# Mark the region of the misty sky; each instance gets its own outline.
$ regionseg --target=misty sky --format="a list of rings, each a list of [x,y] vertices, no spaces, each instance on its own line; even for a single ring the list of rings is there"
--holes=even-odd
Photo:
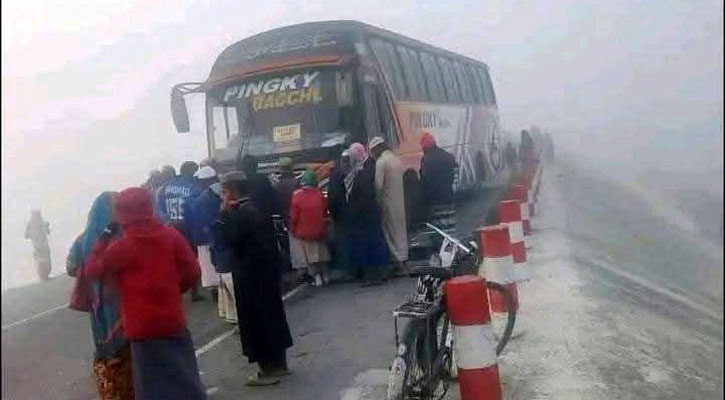
[[[668,169],[723,169],[723,6],[721,1],[463,1],[449,2],[415,1],[304,2],[292,1],[116,1],[82,0],[72,1],[2,1],[2,183],[3,287],[9,260],[29,254],[29,244],[21,242],[22,228],[31,206],[43,206],[54,228],[55,269],[75,234],[79,233],[92,198],[101,191],[143,182],[149,168],[205,156],[205,140],[199,115],[202,103],[200,96],[192,101],[192,134],[175,134],[169,114],[168,95],[172,83],[204,80],[215,58],[227,45],[255,33],[280,26],[313,20],[357,19],[485,61],[490,67],[503,127],[513,132],[534,123],[552,132],[558,146],[574,150],[598,163],[630,165]]]

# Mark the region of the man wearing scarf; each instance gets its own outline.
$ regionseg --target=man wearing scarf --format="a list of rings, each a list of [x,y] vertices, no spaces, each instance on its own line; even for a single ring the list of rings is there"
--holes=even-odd
[[[344,178],[346,206],[345,213],[345,223],[348,235],[348,246],[351,265],[365,280],[365,285],[379,284],[387,279],[386,266],[388,262],[388,250],[383,233],[381,209],[376,198],[375,182],[376,178],[375,162],[368,154],[364,146],[359,143],[353,143],[348,150],[351,163],[350,170]]]
[[[393,153],[381,137],[377,136],[370,140],[369,148],[372,155],[376,160],[375,187],[378,201],[382,211],[383,230],[392,258],[398,271],[403,271],[405,262],[408,258],[409,245],[408,240],[403,178],[404,168],[401,162]]]

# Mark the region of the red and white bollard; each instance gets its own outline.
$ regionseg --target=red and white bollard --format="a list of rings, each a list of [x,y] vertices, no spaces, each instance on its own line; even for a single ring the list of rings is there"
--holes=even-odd
[[[502,400],[502,390],[495,352],[496,342],[494,338],[489,309],[485,281],[482,277],[471,275],[464,275],[447,280],[444,287],[446,296],[447,308],[453,331],[453,345],[457,368],[460,393],[462,400]]]
[[[478,229],[481,236],[481,245],[483,253],[481,264],[479,267],[479,275],[490,281],[504,285],[511,295],[514,303],[514,309],[518,310],[518,294],[514,275],[509,232],[507,224],[499,224]],[[489,291],[489,298],[492,313],[505,313],[508,311],[504,297],[496,291]]]
[[[523,224],[521,218],[521,209],[519,201],[515,200],[505,200],[500,203],[499,210],[500,221],[508,225],[509,231],[512,258],[514,273],[514,278],[516,282],[526,281],[530,280],[530,272],[528,268],[527,261],[526,247],[524,240]]]
[[[529,245],[528,240],[525,238],[531,235],[531,223],[529,213],[528,192],[525,185],[520,184],[516,184],[511,187],[509,199],[518,200],[520,204],[522,225],[525,239],[525,245],[528,249]]]

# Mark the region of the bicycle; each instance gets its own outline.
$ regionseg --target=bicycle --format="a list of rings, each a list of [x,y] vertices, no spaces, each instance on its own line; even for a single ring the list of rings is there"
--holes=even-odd
[[[454,276],[464,274],[476,273],[478,257],[476,251],[478,246],[475,240],[469,239],[466,245],[431,224],[425,225],[444,238],[439,253],[432,258],[429,266],[414,268],[410,275],[418,278],[415,294],[404,303],[393,310],[397,353],[391,369],[388,387],[387,400],[419,399],[424,400],[442,399],[449,389],[450,381],[455,375],[452,347],[453,339],[449,319],[447,315],[443,283]],[[501,293],[507,306],[508,314],[506,326],[496,349],[496,355],[500,354],[508,342],[515,323],[515,312],[513,299],[505,287],[494,282],[486,281],[487,288]],[[399,336],[398,330],[398,318],[407,318],[408,322]]]

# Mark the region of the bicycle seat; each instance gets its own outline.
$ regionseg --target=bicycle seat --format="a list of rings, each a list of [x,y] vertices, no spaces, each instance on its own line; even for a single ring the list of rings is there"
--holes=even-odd
[[[445,280],[449,279],[453,277],[453,272],[448,268],[443,267],[427,266],[423,266],[419,267],[411,268],[409,275],[413,277],[425,276],[426,275]]]

